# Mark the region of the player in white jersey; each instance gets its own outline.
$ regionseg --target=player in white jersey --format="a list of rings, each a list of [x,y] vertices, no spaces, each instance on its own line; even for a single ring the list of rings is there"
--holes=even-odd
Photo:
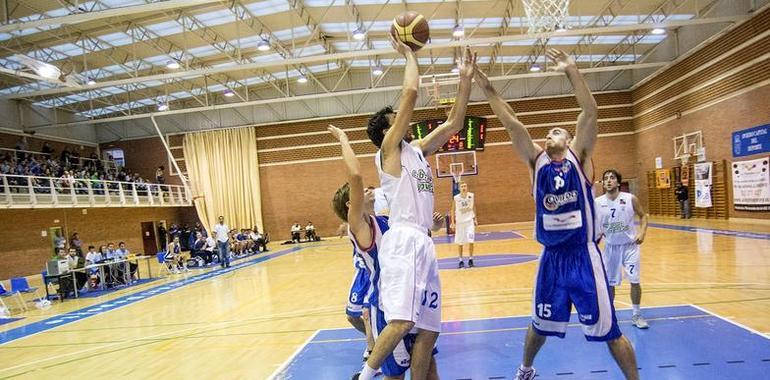
[[[488,98],[490,106],[510,136],[514,149],[530,170],[536,214],[535,225],[537,240],[545,247],[540,259],[534,288],[532,322],[525,337],[523,360],[517,371],[516,380],[531,380],[535,378],[534,359],[548,336],[564,337],[569,322],[572,306],[576,309],[587,341],[605,341],[626,378],[635,380],[639,378],[634,350],[629,341],[621,334],[609,294],[607,281],[596,240],[592,190],[593,169],[591,159],[597,137],[598,107],[587,84],[578,69],[574,59],[564,52],[549,48],[546,55],[552,63],[551,69],[565,73],[574,88],[575,97],[582,111],[578,117],[575,138],[564,128],[553,128],[547,134],[544,149],[533,143],[525,126],[519,121],[510,105],[500,97],[483,72],[476,68],[476,79]]]
[[[636,196],[632,194],[620,191],[619,187],[622,177],[620,173],[612,168],[603,173],[603,185],[605,194],[595,199],[595,208],[601,224],[605,242],[603,259],[607,274],[611,297],[614,301],[615,287],[621,284],[624,272],[631,285],[631,296],[633,312],[632,322],[637,328],[644,329],[649,327],[647,322],[641,315],[640,305],[642,292],[640,281],[640,249],[639,245],[643,243],[647,231],[648,217]],[[635,215],[640,218],[640,227],[638,231],[635,225]]]
[[[379,302],[387,324],[378,336],[374,350],[358,379],[371,380],[375,370],[406,334],[416,327],[417,336],[412,349],[411,378],[418,380],[439,378],[431,355],[441,327],[441,292],[438,268],[433,242],[428,233],[433,223],[433,179],[431,169],[425,156],[434,153],[455,133],[462,128],[471,88],[475,58],[467,48],[459,64],[460,82],[456,102],[448,115],[448,120],[423,139],[409,143],[403,140],[409,133],[411,119],[419,92],[419,72],[415,53],[403,43],[391,39],[395,49],[406,58],[404,81],[397,115],[388,107],[378,112],[369,120],[367,131],[370,139],[379,149],[375,157],[382,188],[389,203],[390,230],[384,234],[379,256],[381,269]]]
[[[459,261],[458,268],[464,268],[463,253],[463,245],[467,243],[469,256],[468,267],[474,267],[473,259],[475,235],[475,227],[478,223],[476,218],[475,197],[474,193],[468,192],[468,184],[465,182],[459,182],[460,193],[454,196],[454,200],[451,206],[450,212],[451,228],[455,230],[454,243],[458,245],[459,255]]]

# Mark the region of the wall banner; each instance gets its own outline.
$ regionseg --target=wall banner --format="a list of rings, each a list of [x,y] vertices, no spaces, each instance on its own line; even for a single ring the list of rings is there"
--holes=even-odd
[[[737,161],[732,163],[733,202],[735,210],[748,211],[770,211],[770,158],[766,158],[744,161]]]
[[[702,162],[694,164],[695,184],[695,207],[702,208],[708,208],[713,207],[711,193],[713,169],[712,162]]]

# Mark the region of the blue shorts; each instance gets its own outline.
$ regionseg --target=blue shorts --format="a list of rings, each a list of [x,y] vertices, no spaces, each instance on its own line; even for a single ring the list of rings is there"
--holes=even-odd
[[[346,314],[353,317],[361,317],[363,308],[368,306],[368,296],[370,284],[369,272],[365,269],[357,268],[352,282],[346,309]]]
[[[587,245],[546,247],[540,259],[534,292],[532,322],[534,328],[539,335],[564,337],[570,317],[572,305],[576,308],[586,339],[590,341],[606,341],[615,339],[621,336],[612,302],[608,290],[608,285],[600,251],[596,244],[590,243]]]
[[[417,333],[408,333],[397,345],[392,353],[385,358],[381,365],[381,370],[384,375],[390,377],[397,377],[405,373],[409,368],[411,364],[411,358],[412,348],[417,337]],[[372,305],[370,321],[375,341],[382,331],[387,325],[386,319],[383,311]],[[438,349],[434,346],[432,354],[435,355],[438,353]]]

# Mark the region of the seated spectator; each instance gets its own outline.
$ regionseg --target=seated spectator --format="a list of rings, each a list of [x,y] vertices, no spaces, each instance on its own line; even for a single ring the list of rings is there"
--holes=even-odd
[[[164,174],[164,170],[165,170],[164,166],[159,166],[156,170],[155,177],[157,185],[158,184],[163,184],[165,183]]]
[[[256,225],[250,232],[250,238],[254,247],[254,252],[266,252],[270,250],[267,247],[268,237],[264,234],[260,233],[258,228]]]
[[[207,244],[206,240],[201,232],[196,232],[196,239],[192,246],[191,256],[197,261],[199,267],[207,265],[210,261],[212,252],[205,250]]]
[[[249,238],[249,232],[245,229],[241,229],[239,233],[236,234],[236,239],[238,243],[238,251],[240,255],[244,255],[248,254],[252,247],[253,243]]]
[[[85,258],[86,266],[98,264],[102,262],[103,260],[101,253],[97,251],[93,245],[88,246],[88,252]],[[100,272],[98,268],[91,268],[87,271],[89,278],[89,288],[94,289],[101,284],[102,280],[100,276]]]
[[[41,152],[47,157],[51,157],[54,153],[55,152],[53,148],[47,140],[43,145],[41,149]]]
[[[314,241],[318,240],[315,232],[315,228],[311,221],[309,221],[305,228],[305,239],[308,241]]]
[[[218,260],[218,254],[215,254],[215,250],[217,249],[217,243],[215,239],[211,236],[207,236],[205,240],[205,245],[203,249],[205,251],[209,258],[207,264],[214,262],[215,259]]]
[[[292,224],[291,231],[291,238],[292,242],[300,243],[300,232],[302,228],[301,227],[299,223],[295,222],[293,226]]]
[[[76,282],[80,292],[88,292],[88,276],[86,272],[83,268],[85,267],[85,261],[82,256],[78,254],[74,248],[70,248],[67,255],[67,259],[69,263],[69,270],[74,271]]]
[[[64,249],[66,244],[66,238],[63,237],[60,230],[56,230],[54,240],[54,246],[57,251],[61,249]]]
[[[173,273],[177,274],[182,271],[189,272],[186,261],[183,256],[181,246],[180,240],[177,235],[167,247],[165,261],[169,266],[169,270]]]
[[[118,259],[129,259],[130,251],[126,247],[125,242],[119,242],[118,247],[116,251],[116,255]],[[130,282],[134,282],[136,279],[136,272],[138,267],[138,263],[132,262],[128,262],[130,274]]]

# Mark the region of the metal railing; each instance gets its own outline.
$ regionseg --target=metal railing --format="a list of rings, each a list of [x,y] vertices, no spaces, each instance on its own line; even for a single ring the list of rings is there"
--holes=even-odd
[[[62,178],[10,175],[0,174],[0,208],[36,208],[79,207],[167,207],[192,206],[192,198],[186,186],[174,185],[83,179],[79,178]]]
[[[117,165],[116,161],[112,160],[100,159],[95,159],[87,157],[70,157],[70,166],[81,167],[87,162],[101,162],[105,168],[112,169],[116,169]],[[44,157],[49,158],[58,159],[51,154],[37,151],[23,150],[14,149],[8,148],[0,148],[0,152],[10,152],[15,158],[19,152],[20,153],[35,155]]]

